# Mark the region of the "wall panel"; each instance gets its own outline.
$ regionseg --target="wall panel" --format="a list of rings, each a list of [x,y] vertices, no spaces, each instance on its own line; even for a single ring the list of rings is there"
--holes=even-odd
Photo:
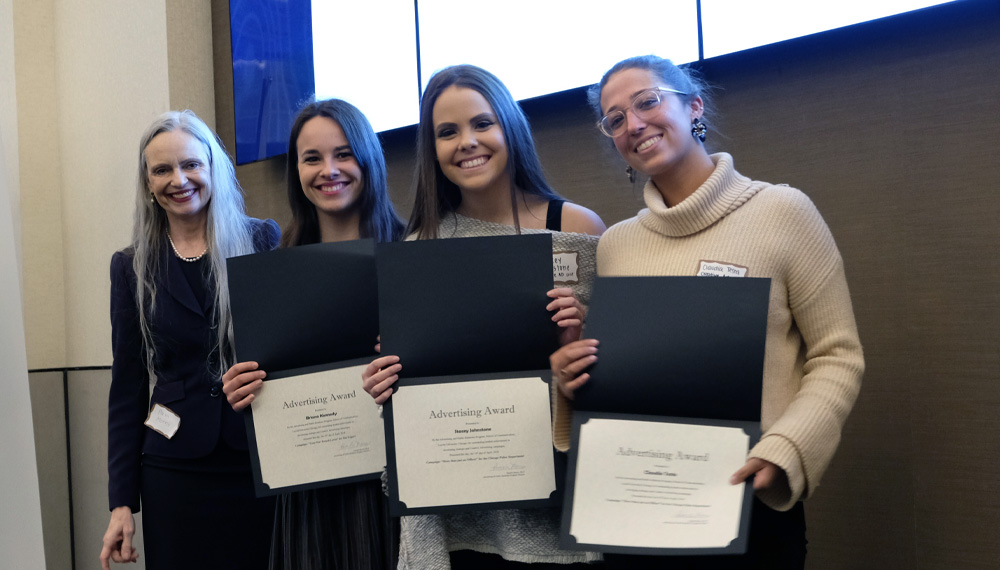
[[[111,380],[110,370],[81,370],[69,372],[68,387],[71,463],[72,474],[73,516],[77,568],[90,568],[99,565],[96,561],[100,553],[102,540],[110,519],[108,500],[107,442],[108,398]],[[135,516],[137,529],[134,545],[139,549],[140,557],[136,566],[127,566],[139,570],[145,570],[143,554],[141,513]]]
[[[67,448],[66,401],[62,371],[30,372],[28,376],[31,399],[32,415],[41,504],[41,515],[46,563],[46,567],[51,570],[72,568],[73,564],[69,466]]]

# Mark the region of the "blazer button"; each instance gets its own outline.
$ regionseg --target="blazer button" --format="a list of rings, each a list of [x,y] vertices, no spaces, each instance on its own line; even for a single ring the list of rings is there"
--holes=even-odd
[[[212,398],[217,397],[219,396],[221,392],[221,387],[217,384],[213,384],[210,390],[210,394]]]

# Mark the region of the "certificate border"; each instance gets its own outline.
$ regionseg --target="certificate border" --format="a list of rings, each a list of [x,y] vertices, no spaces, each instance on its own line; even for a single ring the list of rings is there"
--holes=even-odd
[[[340,478],[335,478],[304,483],[295,485],[271,487],[263,482],[254,421],[251,404],[244,412],[244,418],[246,429],[256,497],[261,497],[353,483],[381,478],[381,471]],[[268,373],[265,382],[323,371],[345,368],[367,364],[371,362],[372,357],[360,358]],[[358,381],[359,388],[362,382],[359,376]]]
[[[562,498],[565,469],[564,462],[559,460],[558,453],[553,446],[554,485],[555,489],[548,498],[527,500],[474,503],[411,508],[400,500],[396,460],[392,403],[393,397],[389,398],[383,406],[383,421],[385,429],[386,453],[388,480],[388,500],[390,515],[394,517],[413,515],[518,508],[534,508],[558,506]],[[397,381],[394,394],[411,387],[445,383],[538,377],[549,387],[549,405],[551,411],[551,370],[530,370],[528,371],[513,371],[477,374],[466,374],[447,376],[436,376],[401,379]]]
[[[752,448],[760,439],[762,434],[759,422],[663,416],[582,411],[574,411],[565,487],[560,536],[560,547],[569,550],[585,550],[624,554],[656,555],[660,556],[745,554],[748,545],[750,518],[754,495],[751,478],[746,481],[737,536],[728,546],[707,548],[673,548],[625,546],[587,543],[578,542],[570,532],[572,517],[575,482],[581,426],[591,419],[608,419],[739,428],[749,436],[748,447]]]

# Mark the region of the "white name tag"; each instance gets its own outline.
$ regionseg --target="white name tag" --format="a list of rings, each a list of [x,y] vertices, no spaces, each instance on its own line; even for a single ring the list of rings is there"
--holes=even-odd
[[[702,260],[696,276],[713,277],[745,277],[748,271],[747,267],[719,262]]]
[[[145,425],[169,439],[175,434],[179,427],[180,423],[180,417],[170,409],[158,403],[157,402],[151,410],[147,419],[144,423]]]
[[[578,252],[570,251],[553,252],[553,280],[556,285],[567,285],[579,283],[578,266]]]

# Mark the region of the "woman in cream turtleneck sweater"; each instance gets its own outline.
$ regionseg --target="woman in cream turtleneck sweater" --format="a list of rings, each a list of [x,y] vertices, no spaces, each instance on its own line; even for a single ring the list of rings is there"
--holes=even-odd
[[[602,117],[598,125],[626,161],[630,177],[635,170],[650,177],[644,188],[645,210],[609,229],[598,243],[598,271],[601,276],[692,276],[712,271],[707,265],[732,267],[740,276],[771,278],[762,401],[762,440],[751,449],[746,465],[732,476],[731,483],[738,484],[753,476],[756,499],[749,550],[745,557],[704,557],[685,562],[696,567],[803,568],[805,556],[805,522],[800,500],[813,493],[838,445],[842,427],[859,391],[864,364],[841,257],[829,229],[810,200],[799,190],[749,179],[735,171],[733,157],[724,153],[709,155],[702,144],[706,130],[703,120],[704,104],[699,83],[669,61],[651,55],[623,60],[606,73],[590,98]],[[584,372],[599,356],[597,339],[587,339],[568,344],[552,355],[552,371],[558,382],[554,436],[557,447],[568,447],[574,391],[590,377]],[[665,561],[641,557],[608,557],[608,564],[633,568],[648,564],[658,567]]]

